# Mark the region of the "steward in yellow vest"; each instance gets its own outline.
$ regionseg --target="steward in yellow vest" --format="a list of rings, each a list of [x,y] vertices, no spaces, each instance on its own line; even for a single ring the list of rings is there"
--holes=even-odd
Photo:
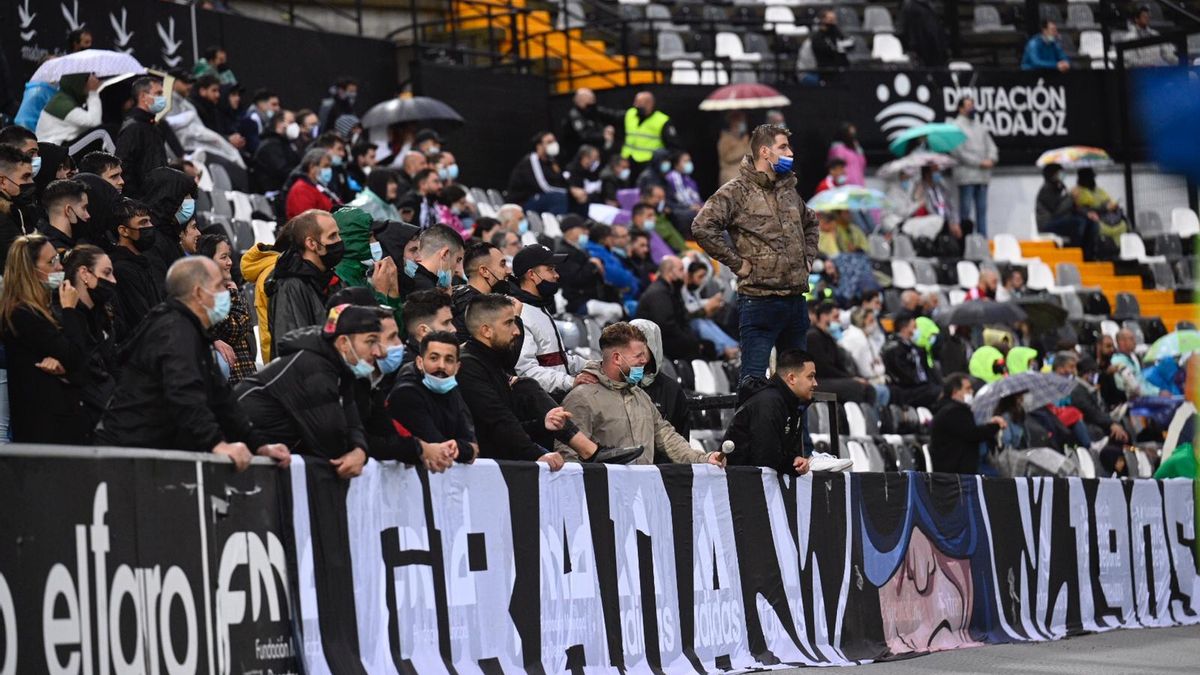
[[[674,144],[675,131],[668,115],[655,109],[654,96],[648,92],[640,92],[635,96],[634,106],[626,111],[624,121],[624,144],[621,155],[640,165],[650,162],[655,151]]]

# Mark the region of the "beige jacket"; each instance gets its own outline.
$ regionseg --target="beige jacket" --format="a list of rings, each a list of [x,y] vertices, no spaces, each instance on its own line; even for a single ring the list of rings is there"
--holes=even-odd
[[[694,449],[661,415],[649,395],[640,387],[609,379],[602,371],[598,361],[589,361],[583,370],[598,377],[599,383],[578,385],[569,392],[563,402],[563,406],[572,416],[572,420],[582,432],[602,447],[627,447],[641,445],[645,453],[633,464],[652,464],[656,448],[663,450],[674,463],[705,463],[709,455]],[[579,459],[572,449],[560,443],[556,443],[556,449],[569,459]]]

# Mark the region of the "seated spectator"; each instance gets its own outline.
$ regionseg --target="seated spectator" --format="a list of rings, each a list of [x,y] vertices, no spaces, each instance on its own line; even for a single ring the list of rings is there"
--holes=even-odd
[[[818,250],[823,254],[831,258],[841,254],[865,252],[870,247],[866,235],[862,229],[852,222],[850,211],[846,210],[819,213],[819,237]]]
[[[215,75],[207,74],[197,77],[189,100],[195,109],[197,117],[203,126],[222,137],[238,150],[245,148],[245,140],[235,128],[227,126],[222,109],[222,102],[223,98],[221,83]],[[298,157],[294,144],[291,151]]]
[[[1095,387],[1081,376],[1096,374],[1096,364],[1091,359],[1085,371],[1076,353],[1069,351],[1064,351],[1055,355],[1053,366],[1054,373],[1075,379],[1075,387],[1066,403],[1079,410],[1087,427],[1089,437],[1098,439],[1106,436],[1112,441],[1119,443],[1127,443],[1130,437],[1122,425],[1116,421],[1104,410]]]
[[[813,32],[808,42],[810,46],[815,67],[821,69],[831,69],[844,68],[849,66],[848,54],[854,43],[854,38],[845,36],[841,31],[838,25],[837,14],[833,9],[827,9],[822,11],[819,17],[817,30]]]
[[[886,371],[881,356],[881,343],[875,341],[874,337],[883,331],[878,325],[876,311],[864,303],[851,312],[850,325],[845,329],[839,342],[840,346],[848,353],[853,360],[859,377],[863,378],[876,387],[878,395],[880,385],[886,385]]]
[[[809,352],[816,361],[816,373],[818,380],[818,390],[836,394],[840,400],[876,405],[876,389],[864,378],[858,376],[856,367],[845,355],[838,345],[838,339],[841,334],[841,324],[835,321],[836,306],[826,302],[817,306],[814,311],[813,321],[807,335],[807,345]]]
[[[568,211],[568,184],[556,162],[560,147],[553,133],[546,131],[535,135],[531,143],[533,152],[520,160],[511,172],[505,196],[509,201],[520,205],[525,209],[541,213],[548,212],[558,215],[565,215]]]
[[[555,251],[566,258],[557,267],[567,311],[574,314],[592,316],[603,324],[619,321],[625,316],[617,291],[605,282],[603,262],[588,253],[589,235],[587,221],[576,215],[570,214],[561,219],[562,237]]]
[[[672,151],[666,147],[654,151],[650,162],[646,163],[637,178],[637,186],[640,191],[644,191],[651,187],[659,187],[665,191],[667,187],[667,175],[672,169],[671,155]]]
[[[997,288],[996,293],[995,300],[999,302],[1004,302],[1018,299],[1026,294],[1026,280],[1025,273],[1021,268],[1015,267],[1010,267],[1003,276],[1003,286]]]
[[[454,332],[454,327],[451,297],[443,289],[429,289],[415,292],[407,298],[402,311],[404,321],[406,350],[402,362],[405,365],[414,360],[419,351],[419,345],[426,335],[435,332]]]
[[[560,407],[531,379],[514,377],[512,356],[520,347],[517,341],[521,334],[513,300],[505,296],[486,294],[473,299],[467,308],[466,321],[472,337],[463,347],[458,378],[462,385],[461,391],[475,423],[480,455],[488,458],[545,462],[553,472],[560,469],[564,461],[563,455],[548,449],[557,441],[565,444],[585,461],[625,463],[640,455],[640,450],[602,448],[581,432],[571,420],[571,414]]]
[[[438,222],[449,227],[459,233],[461,238],[465,239],[470,236],[472,229],[467,223],[471,221],[466,189],[459,185],[445,185],[436,198],[435,210]]]
[[[89,131],[101,125],[103,110],[99,94],[100,81],[93,73],[70,73],[62,76],[58,84],[59,90],[48,102],[38,118],[35,133],[41,142],[61,144],[74,141]]]
[[[698,184],[692,176],[694,169],[694,163],[690,154],[686,152],[677,152],[671,157],[672,168],[666,175],[667,200],[671,213],[671,220],[677,231],[689,237],[691,223],[704,203],[700,193]]]
[[[702,298],[700,294],[708,278],[709,265],[694,259],[687,267],[686,283],[681,292],[685,308],[690,318],[690,323],[696,334],[702,339],[713,343],[716,352],[729,360],[736,359],[739,352],[737,341],[728,335],[713,318],[725,308],[724,294],[718,292],[706,298]]]
[[[46,238],[60,255],[64,254],[75,246],[90,219],[88,197],[85,184],[74,180],[56,180],[48,185],[42,195],[40,202],[45,214],[45,218],[37,223],[37,231]]]
[[[586,360],[576,355],[567,353],[554,318],[556,312],[555,299],[559,286],[557,266],[565,260],[565,255],[553,253],[548,247],[536,245],[524,247],[516,256],[513,263],[513,277],[520,285],[509,292],[524,305],[520,315],[525,333],[516,367],[517,375],[531,379],[552,395],[561,395],[587,378],[580,375]]]
[[[902,314],[894,318],[894,329],[883,350],[882,357],[888,377],[892,386],[893,399],[900,404],[915,407],[928,407],[936,401],[940,391],[935,373],[929,369],[924,351],[913,342],[916,329],[915,317],[911,314]]]
[[[342,479],[359,476],[368,458],[366,450],[368,446],[354,391],[356,380],[368,380],[374,372],[376,360],[385,356],[381,343],[382,320],[387,310],[340,304],[330,309],[325,324],[302,327],[276,338],[277,358],[257,374],[246,379],[236,389],[238,400],[258,431],[272,440],[288,439],[292,451],[301,455],[327,459]]]
[[[361,209],[370,215],[374,220],[385,221],[401,221],[400,215],[395,203],[400,195],[399,188],[399,180],[395,171],[389,169],[377,168],[366,177],[366,185],[354,200],[350,202],[348,206]]]
[[[443,188],[443,184],[435,169],[427,168],[418,172],[413,178],[413,189],[401,198],[400,210],[403,217],[405,207],[412,209],[413,214],[410,220],[423,229],[427,229],[439,223],[438,204],[438,199]]]
[[[217,367],[207,330],[226,316],[231,304],[219,267],[210,259],[198,256],[178,260],[168,271],[166,282],[168,299],[151,310],[122,348],[119,357],[121,365],[115,390],[94,436],[98,445],[185,450],[230,456],[238,470],[246,469],[251,459],[250,447],[256,448],[255,453],[277,459],[285,467],[291,457],[286,446],[272,441],[252,424]]]
[[[294,115],[288,111],[280,111],[269,120],[260,136],[257,148],[254,152],[251,167],[253,183],[257,191],[265,193],[282,189],[292,170],[301,161],[291,144],[300,131],[294,120]]]
[[[335,268],[335,276],[348,287],[364,287],[370,289],[374,300],[371,304],[386,306],[398,312],[402,302],[399,272],[395,259],[385,253],[383,242],[379,239],[388,228],[395,227],[407,228],[403,223],[374,221],[365,211],[350,207],[343,207],[333,214],[344,250],[342,258]]]
[[[667,204],[665,187],[653,183],[640,189],[639,202],[632,211],[631,222],[632,227],[641,229],[652,234],[652,241],[655,235],[668,247],[677,254],[687,251],[687,243],[683,236],[673,223]]]
[[[11,146],[0,144],[0,260],[6,257],[13,240],[22,235],[36,233],[37,216],[30,215],[36,210],[36,205],[32,203],[35,187],[31,160],[27,155]],[[0,275],[4,269],[0,267]]]
[[[326,316],[325,303],[327,298],[342,287],[334,272],[344,253],[344,245],[341,240],[336,220],[327,212],[315,209],[306,211],[291,219],[284,226],[284,239],[289,243],[278,259],[264,287],[268,300],[268,325],[272,340],[272,357],[279,355],[275,347],[279,338],[295,329],[322,324]]]
[[[346,145],[346,140],[335,131],[324,131],[311,144],[310,149],[323,149],[329,154],[332,173],[330,181],[323,186],[335,197],[338,204],[348,201],[353,198],[354,194],[350,189],[346,171],[346,158],[347,154]]]
[[[1147,378],[1140,359],[1136,353],[1136,338],[1133,332],[1127,329],[1121,329],[1116,336],[1116,351],[1112,357],[1112,365],[1116,367],[1115,380],[1116,388],[1130,400],[1142,396],[1170,396],[1171,392],[1162,390]]]
[[[181,257],[194,254],[199,231],[195,224],[195,199],[198,190],[195,180],[182,171],[168,167],[161,167],[149,171],[143,179],[142,186],[143,201],[150,210],[151,221],[155,226],[157,234],[153,248],[145,253],[160,285],[170,265]]]
[[[713,343],[703,338],[692,328],[682,294],[686,279],[684,268],[681,260],[672,255],[664,258],[659,268],[658,277],[643,294],[638,304],[637,318],[648,320],[658,325],[662,333],[663,350],[666,358],[673,360],[690,360],[699,358],[709,360],[716,358],[717,354]]]
[[[121,159],[111,154],[100,151],[93,151],[83,156],[79,163],[78,169],[79,173],[88,173],[98,175],[115,188],[118,192],[122,192],[125,184],[124,177],[124,171]]]
[[[530,231],[530,227],[523,208],[515,204],[504,204],[497,211],[497,217],[501,224],[501,229],[515,235],[518,242],[516,251],[520,246],[538,243],[536,234]],[[493,242],[503,250],[508,244],[509,239],[502,243]],[[506,251],[506,255],[516,255],[514,250],[511,254]]]
[[[634,275],[622,262],[623,258],[628,255],[625,247],[628,243],[628,228],[622,225],[614,225],[594,224],[589,231],[589,238],[586,246],[587,252],[601,263],[604,273],[605,283],[616,289],[628,309],[631,303],[635,304],[641,289],[638,281]]]
[[[695,450],[661,415],[651,398],[640,386],[650,355],[645,335],[625,321],[605,327],[600,337],[601,361],[588,363],[586,370],[595,381],[579,385],[566,396],[562,406],[572,417],[582,433],[609,447],[641,446],[643,452],[631,463],[638,464],[652,464],[657,451],[662,451],[674,463],[707,463],[723,467],[726,459],[720,452],[705,453]],[[560,452],[569,453],[569,449],[561,448]]]
[[[981,425],[976,424],[970,404],[973,399],[973,387],[970,377],[959,371],[946,376],[943,386],[941,399],[933,420],[931,441],[929,447],[933,469],[941,473],[978,474],[982,452],[981,444],[996,438],[997,434],[1008,425],[1001,416],[993,416],[988,423]]]
[[[828,160],[826,164],[827,168],[827,175],[817,185],[814,191],[814,195],[833,188],[842,186],[847,184],[846,166],[847,166],[846,160],[839,157],[835,157]]]
[[[768,381],[755,376],[744,381],[738,394],[741,402],[723,439],[734,443],[733,451],[728,457],[730,464],[738,466],[759,466],[773,469],[782,474],[801,475],[809,471],[847,471],[852,464],[851,460],[836,458],[826,453],[814,452],[808,457],[805,453],[805,418],[818,384],[814,357],[799,348],[782,351],[777,359],[775,373]]]
[[[290,183],[286,189],[286,216],[288,221],[306,211],[313,210],[331,212],[335,205],[341,205],[341,200],[332,190],[330,186],[333,180],[332,155],[321,148],[312,148],[305,153],[296,172],[288,179]]]
[[[1096,355],[1098,375],[1097,382],[1103,404],[1109,409],[1113,409],[1129,400],[1124,391],[1117,386],[1117,378],[1124,367],[1113,360],[1116,354],[1116,343],[1114,337],[1107,335],[1102,335],[1097,343],[1096,350]]]
[[[1135,49],[1126,50],[1124,56],[1126,68],[1173,66],[1180,63],[1174,46],[1170,41],[1159,44]],[[1145,4],[1139,4],[1126,32],[1122,35],[1113,35],[1114,42],[1123,42],[1149,38],[1161,35],[1158,31],[1150,27],[1151,18],[1149,6]]]
[[[600,152],[596,147],[584,144],[579,148],[573,160],[568,164],[564,173],[569,192],[568,209],[571,213],[586,217],[588,210],[588,205],[594,203],[602,203],[601,159]]]
[[[662,348],[661,332],[656,323],[643,319],[634,319],[628,323],[640,331],[646,338],[646,343],[649,350],[649,359],[645,366],[643,378],[638,386],[644,389],[654,403],[660,414],[674,429],[682,437],[689,438],[691,429],[691,414],[686,393],[674,375],[674,369],[666,358]],[[655,463],[669,463],[669,458],[656,452]]]
[[[436,224],[421,233],[419,237],[417,268],[413,280],[413,290],[426,290],[434,288],[450,288],[456,276],[461,276],[464,251],[463,239],[456,231],[444,225]]]
[[[456,377],[459,369],[459,342],[452,332],[432,332],[421,340],[418,354],[413,365],[402,369],[386,404],[400,435],[410,435],[426,444],[441,444],[447,446],[445,451],[439,452],[435,449],[422,453],[421,461],[429,471],[439,472],[449,468],[454,462],[471,463],[478,454],[478,446],[470,413],[459,389]]]
[[[464,255],[463,265],[467,278],[467,283],[455,286],[451,293],[454,329],[459,338],[459,343],[465,342],[470,336],[466,329],[465,318],[466,309],[471,299],[483,294],[493,293],[507,295],[511,293],[509,278],[510,269],[506,258],[496,246],[488,242],[471,244]]]
[[[164,298],[159,281],[155,277],[145,253],[154,247],[157,232],[150,220],[149,209],[141,203],[127,198],[121,198],[115,209],[117,243],[110,253],[119,290],[115,307],[116,313],[116,340],[122,343],[153,307],[159,304]]]
[[[622,260],[623,264],[635,277],[640,288],[644,289],[649,287],[653,280],[653,276],[657,271],[657,267],[651,258],[650,251],[650,234],[643,230],[634,230],[630,231],[630,242],[627,249],[627,257]]]
[[[1043,169],[1044,182],[1039,191],[1036,200],[1036,220],[1039,231],[1057,234],[1067,240],[1069,246],[1082,247],[1085,261],[1094,261],[1097,247],[1098,224],[1076,212],[1074,200],[1066,188],[1062,176],[1062,166],[1057,164],[1048,164]]]
[[[967,300],[998,300],[999,275],[996,269],[992,267],[985,267],[980,270],[978,282],[976,286],[968,291],[966,297]]]
[[[210,333],[215,339],[214,346],[217,350],[218,364],[230,385],[234,385],[256,372],[256,364],[252,318],[239,288],[232,278],[233,257],[231,244],[224,235],[211,234],[200,237],[197,247],[197,254],[214,260],[220,269],[225,286],[230,292],[231,304],[228,316],[210,327]]]
[[[600,172],[601,188],[601,202],[613,206],[618,206],[617,193],[621,190],[632,188],[630,159],[614,154],[609,160],[607,166]]]
[[[1130,230],[1124,214],[1117,201],[1111,198],[1107,192],[1097,186],[1095,169],[1085,167],[1078,170],[1076,187],[1071,191],[1076,210],[1097,224],[1098,235],[1109,249],[1115,252],[1119,251],[1121,235]]]
[[[1025,47],[1021,63],[1021,70],[1057,70],[1062,73],[1070,70],[1070,60],[1059,40],[1059,35],[1057,27],[1054,21],[1044,18],[1041,22],[1041,32],[1030,38]]]
[[[376,147],[367,141],[360,140],[353,143],[350,149],[350,160],[347,170],[347,176],[351,191],[358,193],[367,186],[367,179],[377,166]],[[358,119],[353,116],[348,115],[338,121],[342,122],[352,119]],[[356,127],[359,133],[361,134],[361,127]]]

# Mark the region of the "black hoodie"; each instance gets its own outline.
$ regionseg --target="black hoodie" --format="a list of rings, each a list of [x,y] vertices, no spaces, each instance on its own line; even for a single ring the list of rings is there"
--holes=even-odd
[[[125,340],[134,330],[151,309],[166,297],[161,289],[161,280],[157,279],[147,256],[137,253],[119,245],[109,252],[117,283],[116,302],[115,339],[119,343]]]
[[[154,120],[154,115],[140,108],[133,108],[127,115],[120,129],[116,142],[115,155],[121,159],[124,167],[125,194],[137,198],[143,198],[145,189],[144,182],[152,170],[167,166],[166,146],[163,135]]]
[[[807,408],[777,375],[768,380],[752,377],[743,382],[738,392],[740,403],[724,439],[735,442],[734,452],[727,456],[729,465],[768,467],[787,474],[793,473],[792,461],[797,457],[804,455],[803,420]]]
[[[171,264],[186,255],[178,239],[183,227],[177,221],[176,214],[185,198],[194,198],[197,192],[197,186],[194,179],[183,172],[169,167],[161,167],[150,171],[144,180],[142,200],[150,210],[151,222],[155,225],[156,236],[153,248],[145,253],[160,285],[165,290],[165,275]]]
[[[79,173],[73,179],[85,184],[89,202],[88,207],[90,218],[86,224],[76,225],[73,233],[78,242],[91,243],[110,251],[115,246],[116,238],[115,232],[116,228],[115,208],[121,197],[121,193],[113,186],[100,176],[92,173]]]

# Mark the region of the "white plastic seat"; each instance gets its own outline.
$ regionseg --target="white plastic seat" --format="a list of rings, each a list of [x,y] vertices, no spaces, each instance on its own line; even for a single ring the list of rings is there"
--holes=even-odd
[[[1166,258],[1162,256],[1149,256],[1146,251],[1144,243],[1140,236],[1136,233],[1125,232],[1121,235],[1120,242],[1120,252],[1119,257],[1123,260],[1128,260],[1137,261],[1142,263],[1161,262],[1165,262]]]
[[[964,289],[958,288],[949,290],[948,294],[949,302],[951,306],[960,304],[966,301],[967,293]]]
[[[1182,207],[1172,208],[1171,217],[1171,232],[1183,238],[1187,238],[1200,234],[1200,218],[1195,211]]]
[[[1053,274],[1048,265],[1039,260],[1030,262],[1027,264],[1027,286],[1033,290],[1039,290],[1050,291],[1057,288]]]
[[[957,262],[956,268],[958,280],[958,285],[963,288],[968,289],[976,287],[978,284],[980,272],[977,266],[974,262],[967,260],[961,260]]]
[[[1102,335],[1115,338],[1120,329],[1120,324],[1112,320],[1106,319],[1101,321],[1101,331]]]
[[[700,84],[711,86],[722,86],[729,83],[729,77],[728,72],[720,62],[707,60],[700,63]]]
[[[868,435],[866,420],[864,415],[858,404],[854,402],[846,402],[843,407],[846,418],[849,435],[853,437],[864,437]]]
[[[849,440],[846,445],[849,457],[852,462],[851,471],[856,472],[866,472],[870,471],[870,458],[862,444],[854,440]]]
[[[911,289],[915,287],[917,283],[915,271],[910,262],[903,260],[892,260],[892,267],[893,287],[900,289]]]
[[[1079,468],[1079,476],[1083,478],[1097,478],[1097,472],[1095,460],[1088,448],[1078,446],[1075,450],[1075,454]]]
[[[718,393],[715,379],[711,370],[707,362],[701,359],[694,359],[692,362],[695,384],[695,391],[702,394],[714,395]]]
[[[541,214],[542,226],[542,233],[556,239],[561,238],[562,234],[561,226],[558,217],[554,214],[548,212]]]
[[[736,33],[728,32],[717,32],[716,37],[715,53],[717,57],[727,58],[733,62],[740,62],[755,63],[762,61],[762,55],[755,53],[746,53],[741,39]]]
[[[685,60],[676,60],[672,62],[671,84],[676,85],[700,85],[700,74],[693,62]]]
[[[805,26],[796,26],[795,17],[791,9],[787,6],[768,4],[765,9],[764,18],[764,30],[772,31],[780,35],[806,35],[809,29]]]
[[[1022,255],[1019,242],[1015,236],[1006,233],[995,235],[993,239],[994,250],[993,251],[993,258],[998,261],[1013,263],[1020,263],[1026,260]]]
[[[1079,54],[1081,58],[1103,60],[1104,56],[1103,39],[1101,32],[1097,30],[1085,30],[1080,33],[1079,42]]]
[[[905,53],[902,45],[898,38],[894,35],[886,33],[879,33],[874,36],[871,58],[884,63],[909,63],[909,58]]]

